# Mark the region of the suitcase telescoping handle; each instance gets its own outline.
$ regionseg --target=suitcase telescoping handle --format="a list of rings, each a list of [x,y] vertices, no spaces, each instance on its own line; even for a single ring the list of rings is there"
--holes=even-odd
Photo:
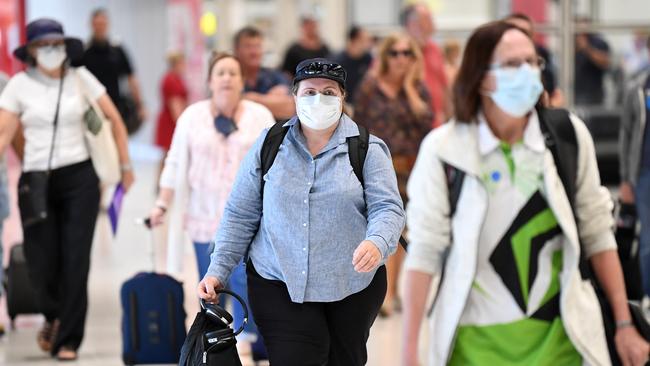
[[[151,262],[151,271],[154,272],[156,271],[156,267],[155,246],[155,240],[154,235],[151,224],[150,217],[140,218],[135,220],[136,224],[140,225],[144,225],[147,230],[148,230],[150,239],[150,250],[149,255]]]

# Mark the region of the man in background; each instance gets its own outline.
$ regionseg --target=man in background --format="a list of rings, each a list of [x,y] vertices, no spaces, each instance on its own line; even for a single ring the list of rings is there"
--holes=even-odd
[[[650,70],[644,70],[630,84],[625,95],[619,140],[620,177],[621,181],[619,192],[621,202],[625,204],[634,204],[641,224],[641,230],[639,240],[639,258],[643,290],[646,297],[650,297]],[[646,42],[647,52],[650,52],[650,37]]]
[[[449,86],[445,72],[445,63],[443,55],[440,49],[432,40],[435,30],[432,14],[427,5],[423,3],[415,3],[405,7],[401,14],[400,20],[402,25],[410,36],[414,38],[421,48],[424,59],[424,66],[425,82],[431,96],[434,113],[433,127],[439,127],[451,114],[451,107],[448,90]]]
[[[575,105],[599,105],[603,103],[604,99],[604,77],[611,64],[610,48],[607,42],[599,35],[586,31],[580,31],[575,38]],[[578,30],[590,24],[590,20],[586,18],[581,18],[577,20]]]
[[[346,48],[340,53],[334,57],[334,61],[340,64],[347,71],[346,88],[346,103],[353,104],[356,89],[365,75],[372,61],[370,50],[372,46],[372,37],[366,30],[358,26],[352,26],[348,32]]]
[[[301,19],[301,35],[300,39],[289,47],[286,53],[281,69],[284,72],[291,78],[293,78],[295,70],[298,64],[305,59],[318,58],[326,58],[330,53],[329,49],[320,36],[319,29],[319,24],[315,17],[306,16]]]
[[[244,77],[244,98],[261,104],[267,107],[272,113],[275,119],[279,121],[286,120],[295,115],[295,107],[293,98],[290,92],[289,82],[283,73],[262,66],[263,52],[263,35],[261,31],[255,27],[247,26],[238,31],[235,35],[233,40],[235,56],[239,59]]]
[[[105,9],[100,8],[93,12],[91,18],[92,35],[83,56],[83,64],[106,88],[107,93],[119,110],[130,134],[135,133],[146,117],[146,114],[142,100],[139,84],[135,76],[132,65],[126,52],[121,45],[113,43],[109,40],[109,18]],[[126,78],[128,85],[128,93],[120,88],[120,82],[121,78]]]

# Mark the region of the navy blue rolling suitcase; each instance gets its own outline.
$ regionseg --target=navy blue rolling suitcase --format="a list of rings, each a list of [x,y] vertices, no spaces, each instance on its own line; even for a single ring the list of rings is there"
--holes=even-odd
[[[123,344],[123,359],[124,365],[178,363],[181,349],[186,336],[185,321],[186,316],[183,306],[184,298],[182,284],[168,275],[153,273],[140,273],[124,283],[121,289],[121,302],[123,310],[122,324]]]
[[[184,301],[184,296],[182,284],[171,276],[155,272],[155,243],[151,232],[151,261],[154,271],[140,273],[123,283],[121,290],[121,302],[123,313],[122,319],[123,361],[125,365],[150,364],[178,364],[181,349],[186,337]],[[148,223],[144,221],[145,226],[149,227]]]

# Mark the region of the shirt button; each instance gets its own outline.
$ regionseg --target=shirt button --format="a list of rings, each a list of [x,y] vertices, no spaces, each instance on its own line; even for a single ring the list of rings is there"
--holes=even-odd
[[[302,271],[303,276],[306,272],[304,271]]]
[[[310,184],[311,186],[311,182],[307,182],[308,187]]]
[[[306,227],[307,225],[307,223],[303,223],[303,227]]]
[[[309,201],[305,200],[302,202],[306,203]]]
[[[303,251],[306,251],[306,248],[304,246]]]

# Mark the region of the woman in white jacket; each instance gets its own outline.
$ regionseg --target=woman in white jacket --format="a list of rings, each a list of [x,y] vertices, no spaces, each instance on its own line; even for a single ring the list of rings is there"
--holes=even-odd
[[[521,29],[503,22],[494,22],[478,28],[469,39],[454,90],[455,120],[429,134],[422,144],[416,164],[408,184],[408,195],[413,198],[406,210],[411,242],[406,262],[407,274],[404,299],[404,348],[401,361],[404,366],[416,365],[419,330],[425,311],[426,298],[434,275],[443,275],[431,314],[431,339],[429,349],[429,365],[609,365],[610,361],[599,303],[591,283],[583,279],[579,270],[580,249],[584,250],[613,310],[617,326],[615,338],[616,349],[624,365],[643,365],[648,359],[649,346],[632,325],[614,238],[611,232],[611,202],[606,189],[600,185],[592,139],[584,124],[574,116],[570,118],[578,141],[577,165],[574,202],[575,217],[551,153],[546,146],[535,107],[542,93],[540,73],[544,66],[529,36]],[[465,173],[455,211],[451,213],[446,165]]]

